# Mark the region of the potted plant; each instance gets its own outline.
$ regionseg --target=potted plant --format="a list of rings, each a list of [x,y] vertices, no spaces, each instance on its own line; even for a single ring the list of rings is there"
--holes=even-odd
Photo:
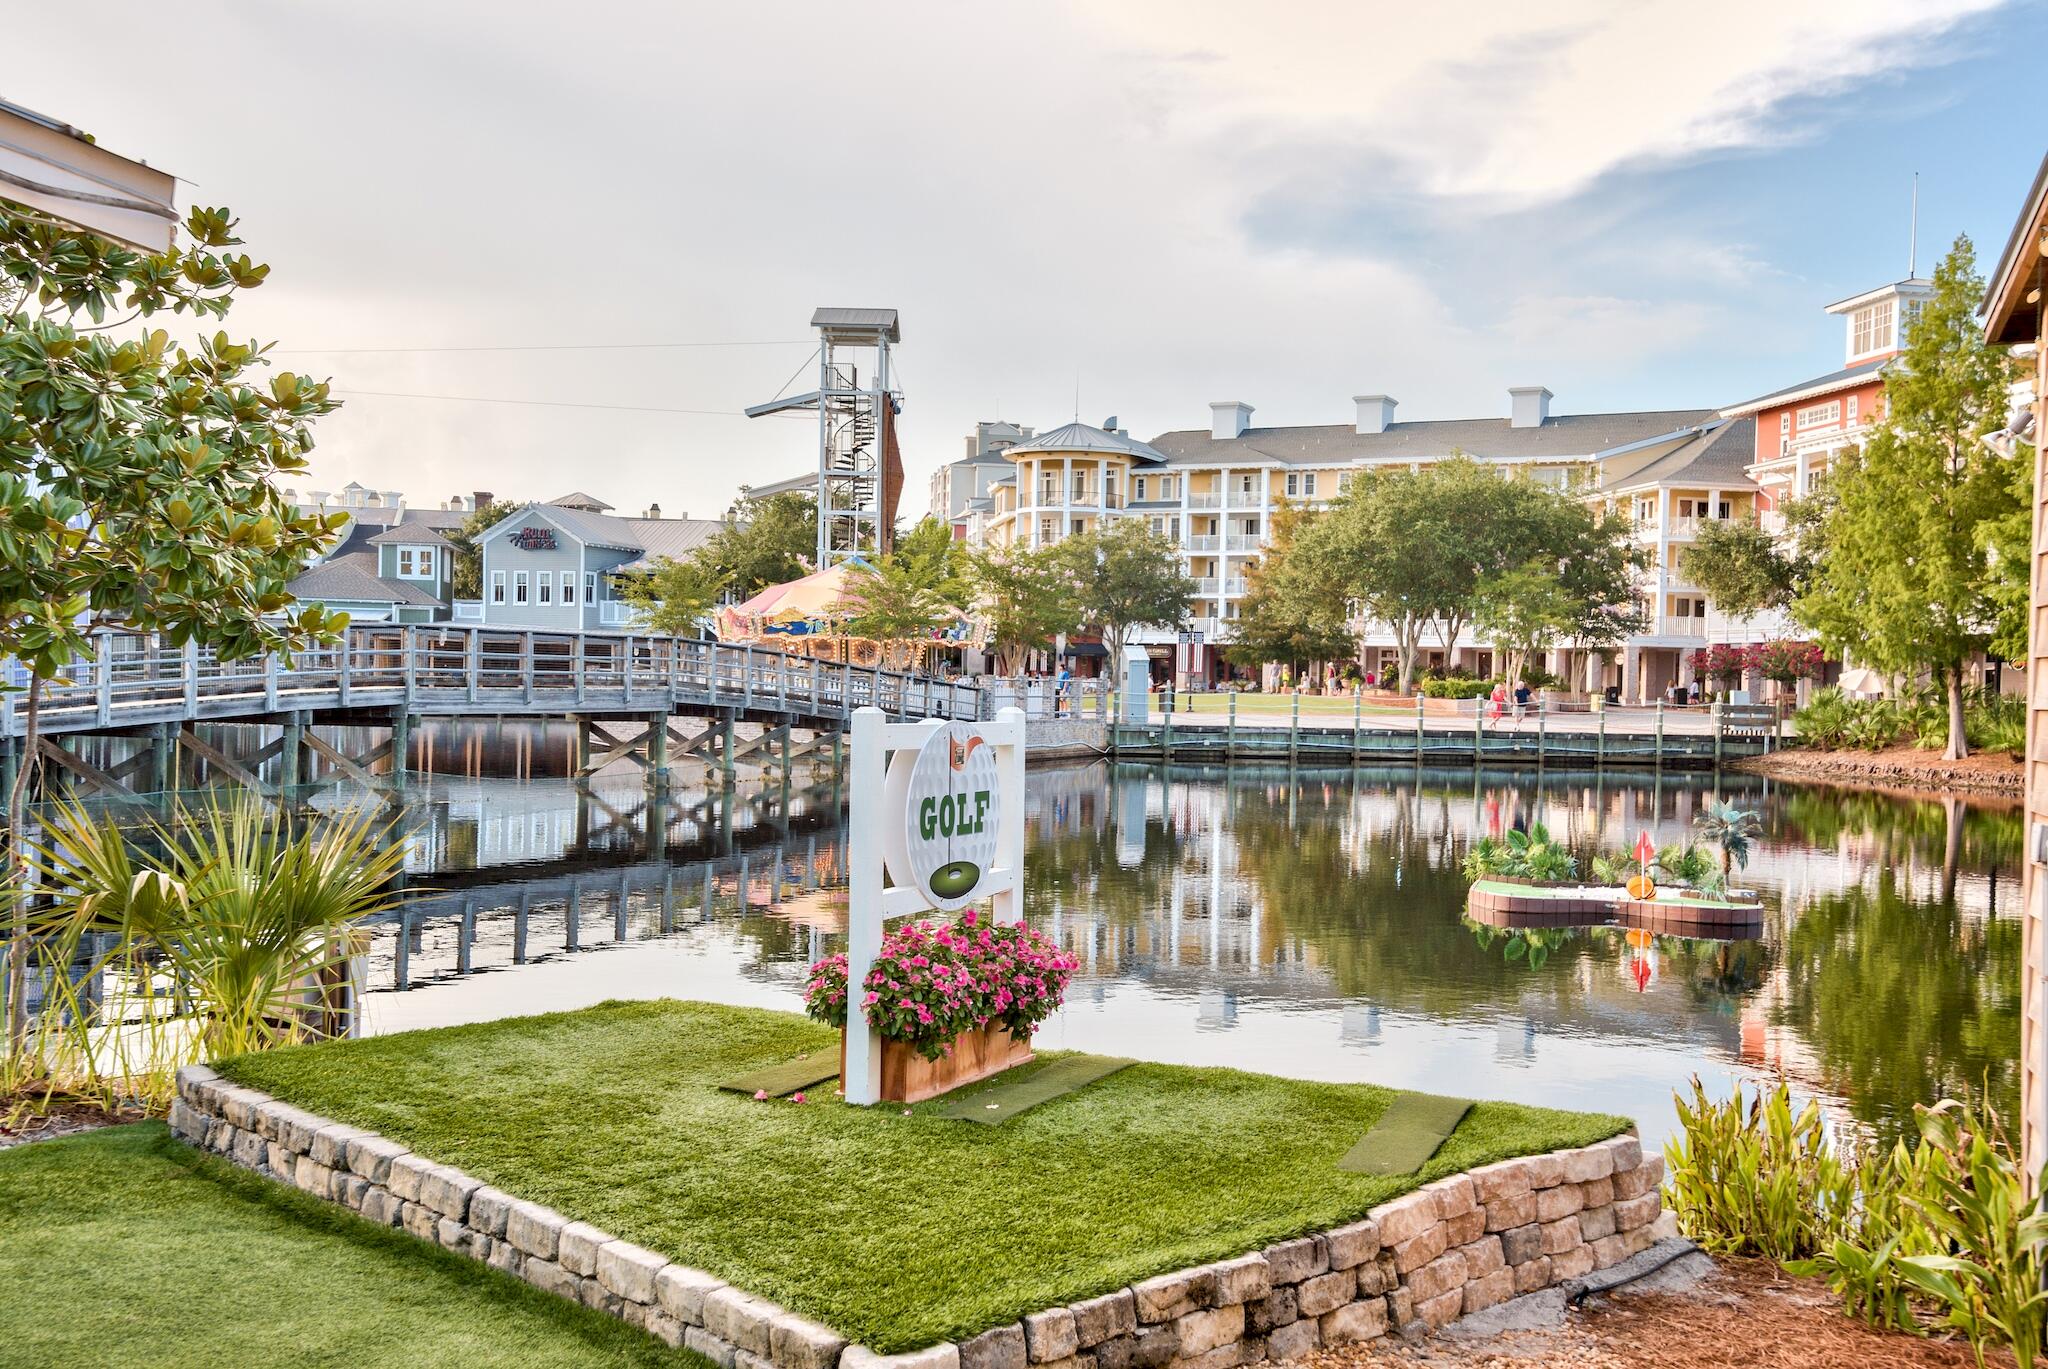
[[[1059,1008],[1077,960],[1022,924],[985,923],[971,909],[956,923],[915,921],[887,934],[863,986],[861,1010],[881,1037],[881,1096],[885,1101],[918,1102],[1032,1060],[1030,1042],[1037,1025]],[[846,956],[840,952],[813,965],[806,987],[807,1014],[842,1031],[842,1075],[849,994]]]

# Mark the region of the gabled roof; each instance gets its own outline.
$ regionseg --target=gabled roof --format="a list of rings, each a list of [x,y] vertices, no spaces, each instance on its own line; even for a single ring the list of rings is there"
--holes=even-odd
[[[1982,309],[1988,342],[2007,344],[2033,341],[2038,319],[2025,304],[2025,295],[2043,275],[2043,257],[2036,245],[2036,233],[2048,207],[2048,157],[2044,157],[1992,275]]]
[[[375,553],[353,552],[335,557],[311,567],[292,580],[287,588],[297,598],[304,600],[402,604],[416,606],[440,606],[436,596],[409,582],[377,576]]]
[[[1714,417],[1711,409],[1552,416],[1536,426],[1516,428],[1505,418],[1393,423],[1380,433],[1360,434],[1352,424],[1251,428],[1235,439],[1217,439],[1206,429],[1180,430],[1156,436],[1150,444],[1174,464],[1311,465],[1436,460],[1458,452],[1480,459],[1590,460],[1604,452],[1668,434],[1675,436]]]
[[[1168,456],[1151,445],[1098,427],[1076,421],[1039,434],[1032,439],[1004,449],[1000,454],[1005,460],[1032,453],[1098,452],[1123,456],[1151,462],[1164,462]]]
[[[693,519],[622,519],[641,542],[644,554],[639,559],[618,568],[622,570],[645,570],[663,558],[680,560],[708,543],[725,526],[721,520]]]
[[[1708,424],[1675,449],[1656,456],[1627,475],[1602,477],[1603,490],[1618,493],[1640,488],[1671,484],[1732,488],[1750,486],[1747,468],[1755,460],[1755,418],[1748,417]]]
[[[453,544],[436,528],[423,522],[399,522],[365,539],[363,544],[371,546],[394,545],[435,546],[449,547]]]
[[[578,491],[558,497],[550,502],[553,506],[570,508],[599,513],[611,512],[615,507],[586,493]]]
[[[1859,363],[1722,409],[1719,414],[1726,419],[1755,413],[1765,408],[1806,398],[1817,397],[1840,390],[1860,386],[1877,377],[1895,358],[1887,357]]]
[[[679,559],[707,543],[725,524],[719,519],[622,518],[556,504],[527,504],[510,511],[486,532],[487,537],[530,513],[540,514],[585,546],[638,553],[634,560],[618,565],[615,570],[642,570],[663,557]]]

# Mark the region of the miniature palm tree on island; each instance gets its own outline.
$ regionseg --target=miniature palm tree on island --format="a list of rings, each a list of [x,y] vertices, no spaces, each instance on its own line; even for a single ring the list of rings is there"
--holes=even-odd
[[[1724,883],[1732,887],[1733,867],[1738,866],[1746,869],[1752,841],[1761,835],[1760,817],[1755,811],[1737,808],[1732,802],[1710,801],[1694,821],[1694,828],[1702,838],[1719,845],[1721,852],[1721,869]]]

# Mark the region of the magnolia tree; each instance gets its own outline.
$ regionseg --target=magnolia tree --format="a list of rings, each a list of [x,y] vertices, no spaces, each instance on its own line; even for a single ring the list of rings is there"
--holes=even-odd
[[[328,543],[345,516],[301,516],[272,482],[305,469],[313,420],[337,407],[325,383],[267,369],[264,346],[217,331],[179,345],[161,328],[114,335],[135,317],[224,318],[237,292],[261,285],[269,269],[236,252],[235,222],[226,209],[193,209],[185,224],[185,242],[148,256],[0,199],[0,652],[25,668],[23,758],[7,800],[12,921],[7,982],[10,1060],[24,1041],[26,956],[23,845],[27,796],[41,747],[39,709],[48,680],[93,651],[92,633],[110,626],[157,634],[169,645],[200,644],[229,660],[336,636],[347,620],[310,605],[292,612],[287,582]]]

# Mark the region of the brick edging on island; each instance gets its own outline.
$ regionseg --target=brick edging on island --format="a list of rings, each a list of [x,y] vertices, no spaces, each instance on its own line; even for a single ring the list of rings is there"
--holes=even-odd
[[[175,1135],[244,1167],[514,1275],[527,1283],[614,1316],[731,1369],[1215,1369],[1298,1356],[1318,1347],[1373,1339],[1416,1323],[1432,1331],[1501,1302],[1608,1267],[1648,1247],[1661,1204],[1662,1156],[1644,1156],[1634,1135],[1551,1153],[1503,1161],[1442,1179],[1374,1208],[1359,1221],[1219,1262],[1170,1273],[1076,1304],[1047,1309],[969,1339],[886,1357],[711,1275],[499,1190],[374,1133],[322,1118],[196,1065],[180,1069],[169,1121]]]

